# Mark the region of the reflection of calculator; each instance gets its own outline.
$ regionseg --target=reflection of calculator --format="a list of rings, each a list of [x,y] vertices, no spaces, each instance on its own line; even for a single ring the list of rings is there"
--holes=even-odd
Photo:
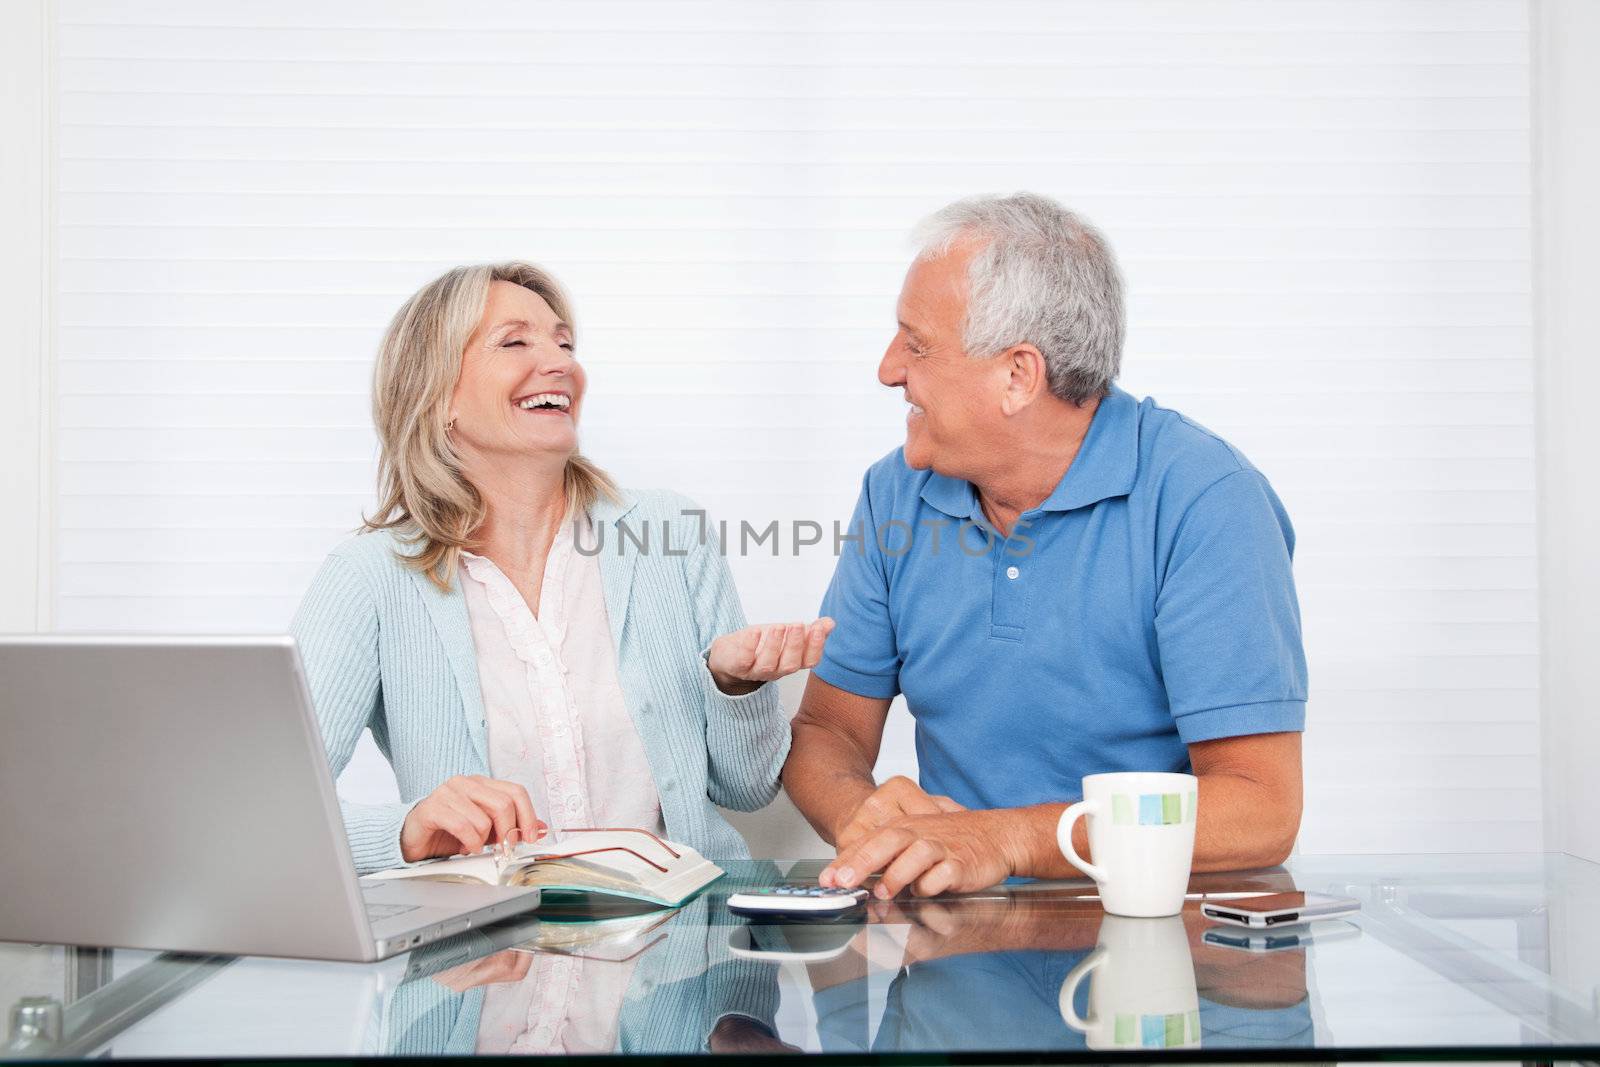
[[[727,902],[729,909],[737,914],[755,916],[800,916],[818,918],[845,914],[861,906],[869,896],[867,890],[812,886],[778,886],[740,891],[729,896]]]
[[[813,963],[824,962],[840,957],[848,950],[851,942],[864,927],[860,922],[812,922],[801,923],[789,922],[762,923],[736,926],[730,936],[730,950],[735,957],[760,961]]]

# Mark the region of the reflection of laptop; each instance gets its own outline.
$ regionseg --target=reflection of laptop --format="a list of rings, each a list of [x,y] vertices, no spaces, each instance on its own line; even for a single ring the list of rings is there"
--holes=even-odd
[[[166,1061],[193,1054],[206,1059],[379,1056],[395,1052],[391,1024],[392,1008],[404,985],[472,962],[537,936],[541,925],[536,916],[524,915],[436,942],[400,957],[368,964],[160,955],[150,964],[164,973],[193,976],[161,984],[108,1040],[103,1027],[94,1043],[56,1050],[61,1056],[107,1059],[140,1058]],[[282,1005],[315,1005],[315,1011],[283,1012]],[[432,997],[421,991],[412,1003],[437,1003],[438,987]],[[402,1025],[416,1013],[405,1010],[397,1020]]]
[[[0,940],[370,961],[538,906],[537,890],[417,881],[357,882],[334,788],[294,643],[289,637],[215,638],[50,636],[0,637],[0,906]]]

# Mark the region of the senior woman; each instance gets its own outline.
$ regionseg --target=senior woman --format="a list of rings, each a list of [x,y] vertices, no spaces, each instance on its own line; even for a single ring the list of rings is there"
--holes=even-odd
[[[380,507],[362,531],[327,557],[293,623],[333,771],[340,773],[367,727],[394,768],[403,801],[391,804],[340,803],[356,867],[364,872],[568,828],[612,826],[650,828],[714,858],[748,856],[743,841],[712,805],[754,811],[774,798],[790,735],[771,680],[816,663],[832,622],[746,627],[729,571],[689,500],[666,492],[624,492],[578,451],[577,430],[586,391],[569,300],[553,275],[529,263],[456,268],[423,287],[396,313],[378,353],[373,405],[380,446]]]

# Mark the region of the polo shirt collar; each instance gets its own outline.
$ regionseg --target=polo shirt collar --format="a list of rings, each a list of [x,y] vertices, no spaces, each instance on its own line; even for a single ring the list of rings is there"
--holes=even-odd
[[[945,514],[958,519],[979,519],[981,514],[973,487],[970,482],[941,474],[936,471],[931,471],[919,495],[923,500]]]
[[[1138,453],[1138,404],[1131,395],[1114,385],[1109,394],[1101,400],[1079,452],[1057,486],[1037,510],[1045,511],[1068,511],[1131,493],[1136,479]],[[931,472],[920,493],[923,500],[940,511],[957,518],[982,518],[974,487],[967,481]]]
[[[1138,449],[1138,403],[1130,394],[1113,385],[1109,394],[1101,399],[1082,446],[1064,476],[1050,495],[1039,507],[1046,511],[1065,511],[1089,506],[1104,500],[1127,495],[1133,490],[1137,471]]]

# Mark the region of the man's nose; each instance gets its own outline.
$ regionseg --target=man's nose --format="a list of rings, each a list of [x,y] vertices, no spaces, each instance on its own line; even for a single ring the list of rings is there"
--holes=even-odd
[[[904,364],[897,354],[895,345],[891,344],[882,358],[878,371],[878,379],[880,383],[888,387],[899,387],[905,383]]]

